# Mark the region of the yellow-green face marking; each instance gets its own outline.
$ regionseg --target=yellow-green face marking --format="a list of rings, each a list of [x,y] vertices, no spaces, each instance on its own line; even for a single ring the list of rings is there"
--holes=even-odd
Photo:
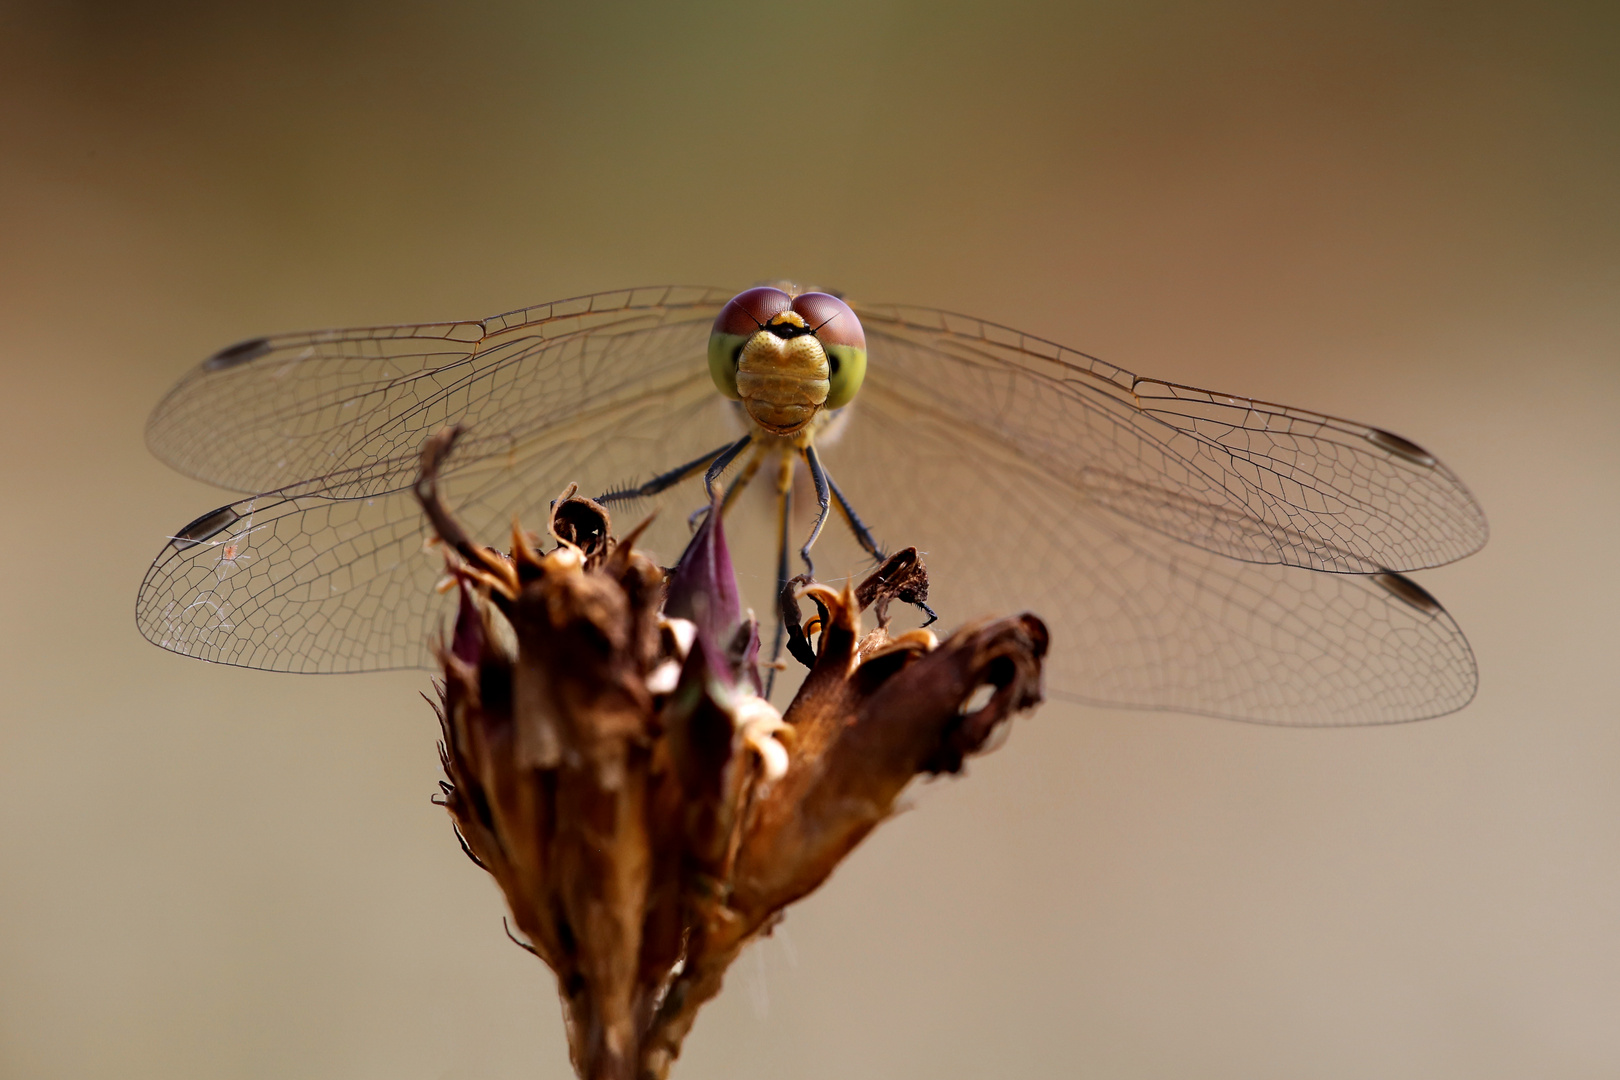
[[[865,335],[855,314],[841,299],[825,293],[806,293],[794,296],[770,286],[746,290],[729,301],[715,321],[708,347],[710,373],[718,389],[728,397],[742,402],[750,417],[764,429],[778,435],[792,435],[807,426],[822,409],[837,409],[853,400],[864,377],[866,362]]]

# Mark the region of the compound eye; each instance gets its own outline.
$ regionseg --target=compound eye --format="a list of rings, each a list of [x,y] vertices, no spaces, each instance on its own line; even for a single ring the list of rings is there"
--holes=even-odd
[[[828,293],[812,292],[802,294],[791,301],[793,310],[803,317],[807,325],[824,345],[847,345],[865,350],[864,332],[858,319],[851,308],[841,299]]]
[[[827,293],[805,293],[793,300],[793,309],[802,316],[824,348],[828,358],[830,388],[824,408],[835,409],[849,403],[860,389],[866,369],[866,348],[863,328],[854,312],[842,299]]]
[[[737,363],[743,348],[751,337],[758,332],[775,316],[791,308],[793,302],[786,292],[772,287],[757,287],[740,293],[729,301],[715,319],[708,345],[708,358],[711,377],[722,394],[734,400],[741,400],[736,384]]]
[[[786,293],[774,287],[763,286],[750,289],[738,294],[728,302],[717,317],[713,328],[714,332],[741,336],[745,339],[766,326],[773,317],[793,307],[793,299]]]

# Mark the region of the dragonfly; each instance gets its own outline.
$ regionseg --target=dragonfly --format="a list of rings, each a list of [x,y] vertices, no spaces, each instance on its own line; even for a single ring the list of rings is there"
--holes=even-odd
[[[444,572],[412,492],[422,441],[451,424],[466,430],[439,478],[442,496],[481,541],[500,548],[516,520],[543,521],[551,501],[570,483],[619,512],[654,515],[638,544],[671,565],[717,485],[746,597],[773,612],[792,536],[807,567],[858,576],[886,550],[878,537],[919,547],[930,572],[929,604],[950,623],[1031,609],[1049,626],[1048,698],[1285,725],[1358,725],[1420,720],[1461,709],[1477,690],[1476,659],[1455,620],[1410,574],[1478,551],[1489,533],[1482,508],[1458,477],[1418,443],[1366,423],[1134,374],[1084,353],[984,320],[917,306],[874,304],[785,284],[743,291],[665,286],[591,294],[476,320],[279,334],[225,347],[187,374],[152,413],[148,446],[178,471],[241,495],[168,535],[137,592],[137,627],[162,648],[206,661],[281,672],[340,673],[432,666],[431,636],[449,614],[437,584]]]

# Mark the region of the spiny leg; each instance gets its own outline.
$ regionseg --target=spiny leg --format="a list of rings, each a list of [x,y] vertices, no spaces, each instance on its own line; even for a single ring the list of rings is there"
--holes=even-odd
[[[779,518],[777,583],[776,596],[780,598],[787,587],[790,575],[789,544],[794,458],[785,452],[781,457],[777,483],[777,494]],[[767,676],[765,698],[770,697],[785,635],[785,619],[779,614],[775,627],[771,657],[771,665]]]
[[[709,466],[704,479],[706,496],[713,502],[713,489],[714,483],[735,458],[753,441],[753,434],[750,433],[719,453]]]
[[[807,575],[813,577],[814,573],[810,550],[818,538],[828,516],[830,503],[829,486],[829,479],[819,460],[813,445],[807,444],[803,449],[803,454],[815,488],[819,508],[817,517],[809,536],[800,550],[801,556],[805,564]]]
[[[827,481],[840,513],[859,544],[876,561],[881,562],[888,557],[864,523],[859,517],[830,475],[826,474]]]
[[[694,475],[725,452],[735,448],[734,443],[716,449],[666,472],[655,476],[646,482],[634,488],[606,493],[597,497],[595,501],[605,506],[615,502],[626,501],[658,494]]]
[[[752,480],[760,467],[767,452],[765,445],[755,442],[753,452],[732,483],[728,485],[722,497],[721,508],[722,516],[728,511],[737,496]],[[710,505],[705,505],[693,511],[688,517],[688,527],[695,531],[701,521],[710,510]]]
[[[735,479],[726,490],[722,502],[722,513],[727,512],[738,494],[752,481],[762,464],[768,449],[762,444],[756,444],[753,452]]]
[[[841,514],[860,545],[879,563],[888,558],[829,474],[825,474],[827,481]],[[910,603],[928,616],[922,626],[929,626],[938,619],[938,614],[922,600],[911,600]]]

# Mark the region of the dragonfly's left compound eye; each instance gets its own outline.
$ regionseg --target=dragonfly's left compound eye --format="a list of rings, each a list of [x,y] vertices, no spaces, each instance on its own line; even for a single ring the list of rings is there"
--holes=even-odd
[[[860,389],[866,369],[866,346],[863,329],[855,313],[842,299],[827,293],[812,292],[800,295],[792,301],[793,310],[803,317],[807,325],[821,343],[828,359],[830,389],[823,408],[835,409],[849,403]]]
[[[727,303],[715,320],[709,341],[708,354],[711,377],[722,394],[734,400],[742,400],[736,381],[738,361],[744,346],[753,335],[763,329],[776,316],[793,308],[794,300],[784,291],[771,287],[756,287],[740,293]]]

